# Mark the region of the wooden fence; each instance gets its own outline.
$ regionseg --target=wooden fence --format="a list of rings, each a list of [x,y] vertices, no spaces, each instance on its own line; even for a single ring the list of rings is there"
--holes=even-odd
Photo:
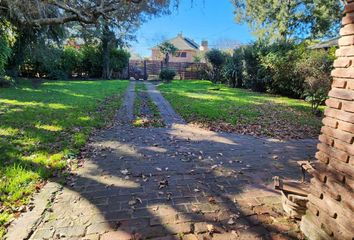
[[[177,79],[201,79],[204,71],[206,67],[205,63],[174,62],[170,62],[167,66],[163,61],[149,60],[130,60],[129,65],[127,71],[128,78],[142,79],[147,80],[158,79],[159,74],[162,69],[167,68],[175,70],[177,74]]]

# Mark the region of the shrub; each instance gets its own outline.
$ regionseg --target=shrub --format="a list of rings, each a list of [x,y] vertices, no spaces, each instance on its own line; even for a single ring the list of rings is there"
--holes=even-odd
[[[69,76],[72,76],[73,72],[80,73],[82,66],[83,55],[81,51],[73,47],[65,47],[61,55],[61,58],[60,69],[64,72]],[[58,69],[54,70],[58,73]]]
[[[122,49],[113,49],[110,54],[110,60],[111,68],[115,71],[120,72],[128,66],[129,63],[130,53]]]
[[[303,57],[296,66],[298,72],[304,79],[304,95],[306,100],[310,102],[314,113],[318,113],[318,107],[327,99],[328,93],[330,89],[331,83],[331,79],[330,75],[334,58],[334,56],[329,54],[323,50],[309,50]]]
[[[49,79],[56,80],[64,80],[68,79],[68,78],[70,74],[67,73],[69,72],[59,69],[54,68],[49,70],[47,76]]]
[[[1,77],[0,78],[0,88],[10,87],[15,86],[16,83],[15,83],[14,79],[8,76],[3,76]]]
[[[260,55],[259,59],[263,67],[266,71],[267,76],[272,77],[268,83],[267,89],[269,92],[291,97],[301,97],[303,93],[303,88],[304,80],[301,76],[296,73],[295,67],[297,63],[301,58],[302,55],[305,50],[305,45],[296,45],[290,42],[277,42],[270,45],[266,46],[265,50],[264,55]]]
[[[232,63],[228,58],[223,67],[223,75],[231,87],[243,87],[251,89],[255,91],[264,92],[268,92],[296,98],[304,97],[304,92],[309,86],[310,76],[320,76],[324,79],[330,79],[330,68],[333,62],[334,55],[332,50],[328,52],[322,51],[321,57],[317,56],[316,51],[308,49],[306,43],[296,44],[289,42],[277,42],[270,44],[260,41],[254,43],[234,50]]]
[[[225,54],[221,51],[217,49],[212,49],[206,53],[205,56],[209,64],[209,68],[207,71],[209,75],[210,80],[215,83],[218,82],[222,82],[222,67],[226,60]]]
[[[60,79],[66,79],[68,76],[66,72],[62,70],[62,65],[61,67],[62,62],[61,58],[63,53],[62,49],[49,45],[45,45],[44,43],[39,43],[30,46],[26,51],[24,58],[24,62],[21,66],[22,73],[29,77],[47,77],[55,79],[59,79],[59,75],[58,72],[61,71],[60,75]]]
[[[175,70],[171,69],[162,69],[159,75],[159,77],[161,80],[169,82],[169,81],[173,80],[173,79],[176,75],[176,74]]]
[[[102,52],[100,48],[98,46],[89,44],[85,44],[85,45],[81,47],[82,54],[83,70],[87,73],[89,77],[101,77],[102,75],[102,64],[103,66],[102,59]]]
[[[234,61],[233,57],[229,55],[225,55],[225,62],[222,67],[221,72],[222,77],[221,80],[223,83],[227,83],[230,87],[236,87],[237,83],[237,78],[238,68],[235,61]]]
[[[243,47],[242,51],[243,61],[243,65],[242,69],[243,75],[242,79],[243,81],[243,85],[247,88],[251,89],[254,91],[262,92],[266,92],[268,86],[271,79],[269,75],[264,67],[261,63],[260,58],[267,50],[267,46],[262,42],[257,42],[253,44]]]

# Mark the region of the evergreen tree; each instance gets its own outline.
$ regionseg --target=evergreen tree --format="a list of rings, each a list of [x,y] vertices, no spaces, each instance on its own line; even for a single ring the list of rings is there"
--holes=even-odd
[[[341,14],[344,4],[342,1],[334,0],[261,0],[257,1],[251,0],[231,0],[235,7],[236,22],[241,23],[248,23],[258,37],[271,40],[287,40],[291,38],[302,38],[300,39],[311,38],[309,39],[337,36],[340,24]]]

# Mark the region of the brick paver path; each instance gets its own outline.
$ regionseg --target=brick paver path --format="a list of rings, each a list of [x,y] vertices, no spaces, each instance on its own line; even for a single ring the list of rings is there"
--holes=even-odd
[[[129,124],[133,117],[134,81],[127,92],[124,105],[118,114],[115,126],[101,132],[93,137],[88,149],[83,166],[77,170],[71,182],[63,187],[56,195],[53,202],[47,210],[29,239],[99,239],[103,240],[148,239],[224,239],[285,239],[298,235],[296,225],[286,220],[280,208],[280,195],[271,188],[272,176],[277,175],[292,178],[300,178],[300,172],[295,162],[314,155],[316,140],[307,140],[282,142],[274,140],[207,131],[187,125],[174,111],[153,85],[147,84],[149,93],[158,106],[168,127],[162,128],[134,128]]]

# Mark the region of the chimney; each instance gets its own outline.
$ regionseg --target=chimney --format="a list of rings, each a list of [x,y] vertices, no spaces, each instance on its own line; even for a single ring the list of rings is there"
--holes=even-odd
[[[205,52],[209,50],[208,45],[208,41],[207,40],[203,40],[201,43],[200,51],[201,49],[201,51],[205,51]]]

